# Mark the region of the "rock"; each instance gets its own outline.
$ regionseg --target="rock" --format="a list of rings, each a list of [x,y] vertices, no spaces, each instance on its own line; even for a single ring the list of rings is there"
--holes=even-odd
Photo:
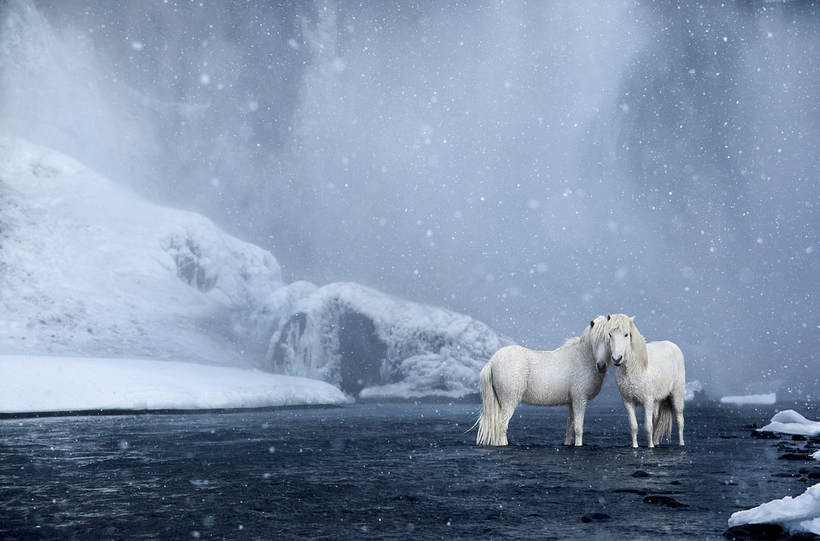
[[[807,454],[793,453],[787,453],[782,455],[778,458],[782,460],[803,461],[814,460],[811,456]]]
[[[673,497],[656,495],[654,496],[648,496],[644,498],[644,503],[659,505],[665,506],[670,508],[685,507],[685,504],[678,503]]]
[[[785,531],[781,526],[774,524],[748,524],[746,525],[734,526],[725,531],[723,535],[726,539],[733,540],[755,541],[758,540],[778,540],[784,537]]]
[[[586,523],[597,522],[602,522],[612,520],[611,516],[605,513],[590,513],[583,516],[581,520]]]
[[[642,470],[638,470],[632,474],[632,477],[641,478],[646,478],[651,476],[648,472]]]
[[[780,434],[773,432],[753,430],[751,434],[752,437],[762,439],[780,439]]]

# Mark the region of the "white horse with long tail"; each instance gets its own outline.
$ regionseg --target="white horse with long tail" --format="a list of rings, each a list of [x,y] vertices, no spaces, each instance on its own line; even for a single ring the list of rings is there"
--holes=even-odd
[[[508,445],[507,434],[508,424],[517,405],[522,402],[532,405],[545,406],[569,405],[565,445],[571,445],[574,437],[576,446],[581,446],[583,441],[583,424],[585,411],[588,401],[598,395],[611,362],[605,317],[600,316],[591,322],[580,336],[568,339],[561,347],[553,351],[537,351],[518,346],[507,346],[496,352],[480,373],[480,387],[482,398],[482,411],[478,422],[477,445]]]
[[[678,346],[669,341],[655,341],[647,343],[634,324],[634,319],[622,314],[608,316],[606,328],[609,338],[613,364],[617,367],[616,382],[629,417],[632,447],[638,447],[637,438],[638,426],[636,416],[636,407],[644,408],[644,427],[650,449],[659,444],[662,434],[670,440],[673,418],[677,425],[679,445],[683,445],[685,378],[684,356]]]

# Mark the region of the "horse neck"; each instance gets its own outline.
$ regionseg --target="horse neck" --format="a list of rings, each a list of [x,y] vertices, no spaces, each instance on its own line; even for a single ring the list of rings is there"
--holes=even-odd
[[[581,360],[582,367],[589,371],[593,376],[600,377],[602,382],[606,372],[600,373],[597,369],[596,364],[597,360],[595,356],[595,343],[594,338],[589,332],[585,331],[580,337],[580,340],[576,343],[572,345],[576,350],[578,356]]]

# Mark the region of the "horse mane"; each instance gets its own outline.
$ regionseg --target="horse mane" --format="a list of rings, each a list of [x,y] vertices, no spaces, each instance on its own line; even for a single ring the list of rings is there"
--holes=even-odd
[[[589,326],[587,326],[581,337],[589,342],[592,347],[593,347],[602,342],[608,340],[607,327],[606,323],[607,321],[605,316],[600,315],[591,321]]]
[[[570,347],[577,345],[582,341],[583,337],[583,335],[581,336],[577,336],[569,338],[568,337],[565,341],[558,349],[562,349]]]
[[[585,328],[581,335],[566,339],[559,349],[584,345],[588,346],[592,348],[601,341],[607,340],[606,325],[606,316],[598,316]]]
[[[648,355],[645,338],[643,336],[634,324],[634,317],[630,318],[622,313],[609,316],[608,329],[614,329],[621,332],[626,330],[630,335],[630,345],[627,362],[631,363],[634,362],[641,371],[645,371],[648,367]]]
[[[643,372],[648,368],[648,354],[645,339],[635,325],[634,321],[630,320],[631,326],[630,334],[631,346],[631,352],[634,360]]]

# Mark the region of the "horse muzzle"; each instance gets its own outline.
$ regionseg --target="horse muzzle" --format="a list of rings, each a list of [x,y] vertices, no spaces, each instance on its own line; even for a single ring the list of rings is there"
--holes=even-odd
[[[613,364],[617,367],[621,365],[622,364],[624,359],[623,356],[618,357],[617,360],[613,355],[612,360]]]
[[[601,373],[606,372],[607,368],[607,364],[606,362],[602,362],[598,361],[600,362],[596,362],[596,367],[599,373]]]

